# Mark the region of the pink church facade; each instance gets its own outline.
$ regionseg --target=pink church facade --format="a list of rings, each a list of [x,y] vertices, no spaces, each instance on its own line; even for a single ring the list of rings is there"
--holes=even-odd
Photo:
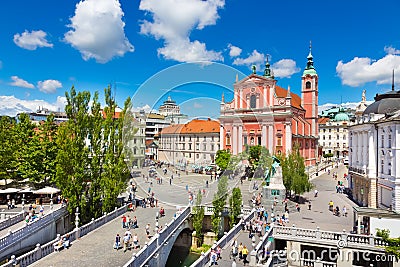
[[[253,73],[242,80],[234,82],[234,98],[229,103],[222,98],[219,121],[221,125],[220,130],[221,148],[230,150],[235,156],[245,150],[245,146],[260,145],[266,147],[273,154],[289,153],[295,144],[299,144],[301,154],[305,159],[306,166],[313,165],[318,161],[318,77],[313,65],[313,59],[310,48],[307,65],[303,72],[301,80],[301,97],[287,89],[278,86],[268,62],[262,76],[257,74],[253,67]]]

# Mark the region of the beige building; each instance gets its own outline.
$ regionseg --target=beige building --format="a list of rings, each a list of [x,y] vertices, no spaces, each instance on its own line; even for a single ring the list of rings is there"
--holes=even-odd
[[[214,163],[216,153],[219,149],[220,143],[220,138],[219,134],[220,130],[220,126],[219,122],[208,119],[209,120],[202,120],[196,119],[184,124],[176,124],[162,129],[159,139],[159,147],[158,151],[159,155],[159,160],[171,163],[183,170],[190,170],[193,165],[206,167],[210,164]]]

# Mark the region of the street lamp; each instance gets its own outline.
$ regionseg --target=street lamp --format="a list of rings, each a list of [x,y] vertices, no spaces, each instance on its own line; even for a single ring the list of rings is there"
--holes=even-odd
[[[78,228],[79,228],[79,213],[80,215],[79,211],[79,207],[76,207],[75,218],[75,227]]]

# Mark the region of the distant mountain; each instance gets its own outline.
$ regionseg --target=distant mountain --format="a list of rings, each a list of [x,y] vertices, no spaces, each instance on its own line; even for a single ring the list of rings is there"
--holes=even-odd
[[[50,103],[46,101],[42,100],[27,100],[19,99],[14,96],[0,96],[0,115],[5,115],[9,116],[14,117],[19,113],[24,113],[33,112],[37,111],[39,107],[45,108],[51,111],[63,111],[65,107],[65,101],[66,101],[65,97],[58,96],[56,103]]]

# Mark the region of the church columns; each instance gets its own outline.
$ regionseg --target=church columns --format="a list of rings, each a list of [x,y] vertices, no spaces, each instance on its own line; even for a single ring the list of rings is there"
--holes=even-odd
[[[232,150],[233,155],[237,155],[238,153],[238,130],[237,125],[233,125],[233,133],[231,142],[233,147],[232,148],[233,152]]]
[[[286,129],[285,136],[286,136],[285,147],[286,154],[289,154],[291,150],[292,146],[292,137],[291,122],[289,121],[287,121],[285,125],[285,131]]]
[[[236,88],[234,91],[234,108],[237,109],[238,107],[238,91]]]
[[[261,145],[265,147],[267,147],[267,127],[264,123],[262,126],[262,129],[261,144]]]
[[[267,89],[265,85],[263,88],[263,107],[266,108],[267,106]]]
[[[220,134],[219,147],[218,149],[220,150],[225,149],[225,138],[224,138],[225,136],[224,129],[221,123],[220,128]]]
[[[243,148],[243,129],[242,125],[239,125],[238,128],[238,154],[242,152]]]
[[[239,108],[242,109],[243,107],[243,89],[240,89],[240,94],[239,101],[240,105],[239,103]]]
[[[271,154],[275,153],[274,152],[273,135],[273,125],[268,125],[268,149]]]

